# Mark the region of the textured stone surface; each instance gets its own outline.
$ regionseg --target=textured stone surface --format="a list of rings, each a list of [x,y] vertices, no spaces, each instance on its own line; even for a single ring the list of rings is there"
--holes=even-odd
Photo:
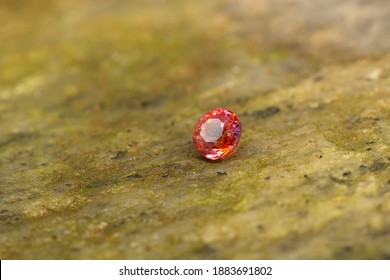
[[[246,0],[240,1],[86,1],[64,0],[19,1],[2,0],[0,12],[0,258],[101,259],[242,259],[264,258],[277,259],[390,259],[390,39],[390,7],[387,0],[361,1]],[[191,146],[191,132],[200,115],[214,107],[227,107],[239,115],[245,130],[241,138],[240,149],[226,161],[214,164],[203,160]]]

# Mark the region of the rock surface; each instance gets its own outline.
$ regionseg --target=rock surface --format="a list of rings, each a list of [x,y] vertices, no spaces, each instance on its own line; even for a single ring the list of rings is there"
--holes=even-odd
[[[387,0],[359,1],[250,0],[236,1],[150,1],[2,0],[0,5],[0,259],[390,259],[390,6]],[[192,129],[201,115],[217,106],[233,110],[241,119],[243,130],[240,147],[229,159],[216,163],[203,160],[191,145]]]

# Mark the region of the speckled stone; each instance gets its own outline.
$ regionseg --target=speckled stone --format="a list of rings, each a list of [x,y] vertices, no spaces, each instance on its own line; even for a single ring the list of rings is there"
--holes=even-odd
[[[5,0],[0,3],[0,259],[390,259],[390,7],[387,0],[359,1],[314,0],[170,1],[143,1],[63,0],[21,1]],[[192,147],[191,135],[194,124],[205,111],[218,107],[230,108],[245,124],[245,135],[238,150],[227,160],[217,164],[203,160]]]

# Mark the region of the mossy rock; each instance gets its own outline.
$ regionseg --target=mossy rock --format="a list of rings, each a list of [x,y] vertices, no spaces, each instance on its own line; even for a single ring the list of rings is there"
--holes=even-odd
[[[0,43],[0,222],[0,259],[389,259],[390,253],[390,8],[385,0],[371,1],[368,9],[363,2],[330,0],[324,1],[145,1],[14,1],[2,1]],[[234,111],[241,119],[243,130],[240,147],[229,159],[214,163],[199,157],[191,143],[192,128],[202,114],[216,107],[224,107]]]

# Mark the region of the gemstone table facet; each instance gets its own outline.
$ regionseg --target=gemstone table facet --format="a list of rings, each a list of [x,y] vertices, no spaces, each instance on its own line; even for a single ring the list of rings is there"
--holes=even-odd
[[[241,134],[241,124],[239,119],[236,114],[229,110],[221,108],[217,108],[203,115],[195,127],[192,136],[193,143],[196,149],[205,157],[212,160],[216,160],[224,158],[232,154],[238,147]]]

